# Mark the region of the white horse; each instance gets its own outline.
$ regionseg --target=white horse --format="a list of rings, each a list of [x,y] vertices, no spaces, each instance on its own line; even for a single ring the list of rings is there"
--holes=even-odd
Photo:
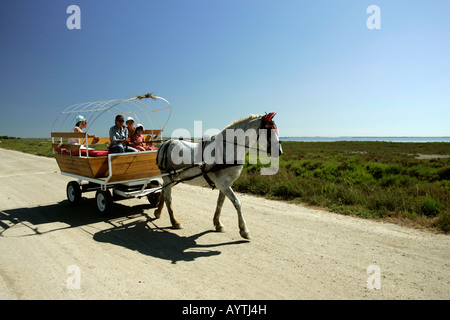
[[[271,157],[276,157],[283,153],[278,138],[278,132],[272,119],[276,113],[256,116],[252,115],[234,122],[217,135],[213,136],[207,141],[196,143],[173,139],[164,142],[158,150],[157,161],[158,166],[163,173],[172,173],[163,177],[163,186],[158,207],[155,212],[155,217],[159,219],[165,202],[168,210],[172,226],[177,229],[182,228],[181,224],[174,216],[172,205],[171,192],[174,185],[181,182],[199,186],[207,184],[220,190],[213,220],[216,231],[224,233],[224,227],[220,220],[220,215],[225,196],[230,199],[237,211],[240,234],[245,239],[251,238],[241,211],[241,203],[232,189],[232,185],[240,176],[246,155],[251,151],[259,150],[261,158],[261,151],[267,152]]]

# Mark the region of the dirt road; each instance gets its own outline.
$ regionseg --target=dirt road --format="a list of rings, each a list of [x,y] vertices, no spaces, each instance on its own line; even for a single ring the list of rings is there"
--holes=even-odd
[[[65,194],[66,184],[70,179],[60,175],[55,159],[39,157],[0,148],[0,299],[450,299],[450,236],[411,229],[396,225],[359,219],[246,195],[240,195],[247,224],[253,238],[247,242],[239,236],[235,210],[228,200],[223,204],[222,219],[227,231],[223,233],[213,232],[212,222],[218,191],[183,185],[176,186],[173,191],[173,204],[176,217],[183,223],[184,229],[171,230],[166,208],[160,220],[152,220],[153,212],[145,198],[116,202],[111,217],[103,218],[95,214],[94,193],[86,193],[80,207],[74,209],[68,205]]]

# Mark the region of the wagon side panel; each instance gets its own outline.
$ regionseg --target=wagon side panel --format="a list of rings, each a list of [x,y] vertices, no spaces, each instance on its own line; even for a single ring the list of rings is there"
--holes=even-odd
[[[103,178],[108,176],[108,157],[106,156],[104,157],[89,157],[90,166],[92,171],[95,178]]]
[[[88,159],[73,156],[73,157],[68,156],[64,155],[55,154],[54,156],[58,164],[61,171],[62,172],[70,173],[90,177],[94,177]]]
[[[86,177],[95,178],[102,178],[107,176],[108,172],[108,166],[107,157],[93,157],[87,158],[75,156],[69,156],[65,155],[55,154],[54,156],[56,160],[61,171],[62,172],[70,173]]]
[[[161,173],[156,163],[156,152],[151,152],[149,153],[131,153],[118,156],[112,158],[111,160],[112,176],[109,182],[130,180],[138,179],[147,178],[158,175]]]

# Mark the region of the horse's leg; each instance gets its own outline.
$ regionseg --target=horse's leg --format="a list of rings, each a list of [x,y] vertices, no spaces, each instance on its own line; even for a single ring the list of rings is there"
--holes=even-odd
[[[244,238],[247,239],[251,239],[249,232],[249,231],[246,226],[246,223],[243,217],[241,210],[241,203],[234,192],[231,188],[232,187],[228,187],[220,190],[228,197],[235,207],[237,211],[238,217],[238,223],[240,231],[240,235]]]
[[[159,219],[161,215],[163,207],[164,207],[164,188],[162,188],[159,201],[158,206],[154,213],[156,219]]]
[[[224,232],[224,227],[222,223],[220,221],[220,215],[221,211],[225,198],[225,194],[221,191],[220,190],[217,204],[217,205],[213,221],[215,227],[217,232]]]
[[[171,194],[172,190],[172,186],[168,185],[170,186],[165,187],[164,195],[164,199],[168,210],[171,223],[174,229],[181,229],[182,227],[181,223],[174,217],[172,206],[172,199]]]

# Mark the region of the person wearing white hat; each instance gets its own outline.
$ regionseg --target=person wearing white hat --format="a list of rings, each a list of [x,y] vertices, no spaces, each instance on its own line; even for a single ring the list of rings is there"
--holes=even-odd
[[[134,148],[140,151],[144,151],[151,150],[149,146],[144,143],[144,138],[143,136],[144,128],[142,124],[137,124],[134,135],[133,134],[132,139],[131,141]]]
[[[83,133],[82,129],[86,128],[87,122],[87,120],[82,115],[78,115],[75,120],[76,121],[76,125],[74,127],[71,132],[78,133]],[[68,144],[80,144],[80,139],[78,138],[69,138],[68,140]],[[89,134],[88,133],[88,138],[94,138],[93,143],[95,143],[99,141],[99,137],[95,135]],[[83,145],[81,148],[85,148]]]
[[[134,123],[134,119],[132,117],[128,117],[126,121],[126,123],[128,131],[129,137],[132,137],[134,134],[135,130]]]

